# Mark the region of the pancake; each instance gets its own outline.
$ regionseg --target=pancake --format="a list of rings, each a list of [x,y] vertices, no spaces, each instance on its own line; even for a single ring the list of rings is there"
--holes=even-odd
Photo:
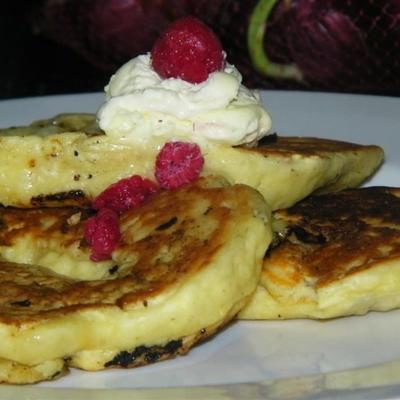
[[[103,134],[97,123],[96,116],[90,113],[65,113],[54,116],[56,117],[48,119],[37,120],[26,126],[14,126],[0,130],[0,136],[26,136],[31,135],[46,136],[59,133],[68,132],[84,132],[89,136],[99,134]]]
[[[245,319],[328,318],[364,314],[370,311],[386,311],[400,307],[400,189],[384,187],[369,187],[316,196],[311,196],[289,209],[276,211],[274,218],[274,229],[277,233],[277,239],[265,257],[260,284],[255,295],[238,317]]]
[[[27,208],[32,207],[89,204],[93,198],[111,184],[125,177],[137,174],[154,180],[154,163],[156,155],[165,141],[162,136],[156,136],[144,144],[134,143],[128,139],[114,138],[104,134],[96,126],[95,116],[84,114],[80,122],[80,114],[66,114],[47,121],[43,119],[29,127],[2,129],[0,133],[0,203],[6,206],[22,207]],[[272,134],[256,147],[233,147],[225,145],[205,143],[201,144],[205,163],[202,175],[221,175],[232,184],[241,183],[247,184],[260,191],[273,210],[288,207],[315,191],[332,191],[357,186],[373,173],[382,162],[383,152],[380,147],[354,144],[330,140],[314,138],[278,137]]]
[[[244,185],[231,186],[217,178],[206,178],[172,191],[161,191],[137,208],[124,213],[120,218],[121,239],[110,261],[97,262],[89,261],[90,249],[83,237],[84,224],[92,211],[76,207],[19,209],[0,208],[0,254],[2,258],[0,272],[0,380],[9,383],[30,383],[61,376],[70,366],[91,371],[114,367],[133,367],[184,354],[196,343],[212,335],[229,322],[248,301],[258,284],[263,255],[272,237],[270,211],[261,195],[253,189]]]

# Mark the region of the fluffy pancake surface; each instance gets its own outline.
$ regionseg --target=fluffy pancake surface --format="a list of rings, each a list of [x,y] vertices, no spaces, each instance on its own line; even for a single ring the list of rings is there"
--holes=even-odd
[[[0,377],[5,382],[25,383],[50,378],[68,366],[96,370],[114,366],[135,366],[184,353],[195,343],[211,334],[232,319],[254,292],[259,279],[262,257],[272,237],[268,206],[258,192],[244,185],[228,186],[217,179],[206,179],[176,190],[158,193],[142,206],[121,216],[122,238],[110,262],[94,263],[89,261],[89,250],[81,238],[86,212],[76,208],[18,210],[5,208],[1,210],[0,253],[4,259],[0,272]],[[78,259],[85,264],[81,276],[78,269],[70,266]],[[45,258],[48,253],[59,254],[59,258]],[[12,261],[24,262],[30,264],[17,264]],[[38,377],[37,369],[44,373]]]
[[[371,310],[384,311],[400,307],[400,188],[369,187],[310,197],[289,209],[276,212],[274,226],[281,238],[279,244],[269,250],[264,262],[260,284],[255,295],[246,308],[241,311],[240,318],[268,319],[291,318],[329,318],[357,314],[363,314]]]
[[[0,130],[0,204],[23,207],[86,203],[111,184],[122,178],[137,174],[154,180],[154,160],[165,140],[161,135],[141,145],[126,138],[121,139],[109,137],[96,128],[95,117],[84,114],[80,120],[79,114],[66,114],[47,121],[39,121],[28,127]],[[245,183],[259,190],[273,209],[289,207],[316,190],[330,191],[358,185],[375,171],[382,161],[384,152],[377,146],[365,146],[323,139],[290,137],[282,138],[271,135],[267,142],[254,148],[229,146],[206,143],[201,144],[205,162],[203,174],[221,175],[231,183]]]

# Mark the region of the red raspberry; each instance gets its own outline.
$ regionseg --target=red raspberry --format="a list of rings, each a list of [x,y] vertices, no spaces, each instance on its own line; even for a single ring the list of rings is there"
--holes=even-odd
[[[107,208],[103,208],[98,213],[98,214],[90,218],[86,222],[84,232],[85,239],[91,247],[92,252],[89,258],[93,261],[100,261],[110,259],[112,251],[114,250],[121,236],[119,228],[119,219],[116,212]]]
[[[157,189],[157,185],[153,182],[147,179],[144,179],[137,175],[123,179],[111,185],[96,197],[92,205],[94,209],[101,209],[105,207],[111,209],[120,214],[132,208],[137,206],[146,200],[151,194],[155,193]]]
[[[176,188],[186,183],[193,181],[198,178],[202,169],[204,163],[204,159],[201,153],[200,147],[196,143],[180,142],[168,142],[163,147],[157,156],[155,170],[155,177],[162,188],[169,189]]]
[[[163,78],[179,78],[192,83],[198,83],[206,81],[210,73],[223,69],[224,64],[224,57],[222,45],[211,29],[206,26],[203,22],[196,18],[188,16],[180,19],[171,24],[155,43],[151,52],[153,69]]]

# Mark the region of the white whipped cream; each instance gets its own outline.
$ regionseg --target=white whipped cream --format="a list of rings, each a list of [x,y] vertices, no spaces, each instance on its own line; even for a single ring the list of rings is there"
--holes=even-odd
[[[241,84],[242,78],[238,70],[227,62],[224,70],[212,73],[207,80],[199,84],[194,84],[175,78],[163,79],[152,69],[150,54],[144,54],[137,57],[124,64],[111,78],[105,89],[107,100],[99,110],[98,115],[100,127],[109,135],[128,139],[145,140],[153,136],[166,136],[170,139],[178,139],[183,137],[191,141],[198,142],[209,141],[233,145],[255,142],[267,134],[271,127],[271,118],[263,106],[257,92],[249,90]]]

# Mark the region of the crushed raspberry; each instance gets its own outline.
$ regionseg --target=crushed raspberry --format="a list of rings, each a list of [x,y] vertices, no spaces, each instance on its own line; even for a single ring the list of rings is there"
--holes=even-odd
[[[180,142],[168,142],[163,147],[157,156],[156,160],[155,175],[156,178],[161,187],[167,189],[173,189],[185,184],[193,181],[198,178],[204,164],[204,159],[201,153],[200,147],[196,143]]]
[[[92,204],[93,208],[97,209],[101,209],[105,207],[114,211],[120,214],[143,203],[151,194],[155,193],[157,189],[157,185],[153,182],[147,179],[144,179],[137,175],[131,177],[122,179],[119,181],[111,185],[96,197]]]
[[[155,43],[151,52],[153,69],[164,79],[169,78],[179,78],[192,83],[199,83],[205,81],[211,73],[222,69],[225,63],[223,49],[221,43],[211,29],[198,19],[190,16],[180,19],[171,24]]]
[[[87,242],[91,247],[91,252],[90,259],[93,261],[103,261],[111,258],[111,253],[115,248],[121,236],[119,228],[119,221],[118,214],[114,211],[103,207],[97,214],[86,221],[84,235]]]

